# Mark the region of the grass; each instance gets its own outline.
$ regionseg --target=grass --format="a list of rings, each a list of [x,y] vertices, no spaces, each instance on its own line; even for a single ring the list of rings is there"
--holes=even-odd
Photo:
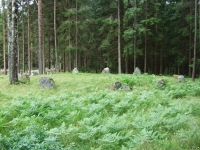
[[[185,83],[179,83],[172,77],[143,74],[142,75],[124,74],[119,75],[115,74],[92,74],[80,73],[76,74],[66,73],[48,75],[55,80],[56,89],[42,89],[39,84],[39,78],[42,76],[33,76],[30,83],[17,85],[10,85],[7,76],[0,76],[0,82],[2,85],[0,89],[0,150],[15,149],[46,149],[50,150],[61,149],[88,149],[92,150],[117,149],[127,150],[138,149],[158,150],[179,149],[199,149],[200,145],[200,90],[198,78],[194,83],[188,77]],[[131,86],[134,90],[130,92],[120,90],[111,90],[110,86],[117,81],[125,85]],[[157,79],[163,78],[167,83],[164,89],[157,88]]]

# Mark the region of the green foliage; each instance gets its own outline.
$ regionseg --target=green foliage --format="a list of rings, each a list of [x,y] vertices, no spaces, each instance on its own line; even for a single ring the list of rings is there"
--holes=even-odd
[[[6,95],[12,91],[14,92],[12,96],[7,98],[7,100],[1,100],[0,113],[0,149],[5,150],[20,149],[70,149],[74,150],[81,149],[168,149],[198,149],[200,142],[200,109],[199,94],[197,94],[199,90],[198,82],[191,82],[186,79],[186,83],[179,83],[172,77],[162,77],[168,81],[165,89],[161,90],[156,88],[156,82],[161,76],[142,74],[123,74],[119,75],[107,74],[85,74],[81,73],[77,74],[65,73],[50,75],[54,80],[57,87],[55,90],[49,89],[39,89],[38,77],[32,77],[30,84],[16,85],[9,85],[10,88],[1,88],[1,95]],[[120,81],[121,83],[132,87],[133,91],[129,92],[125,91],[114,91],[109,88],[115,81]],[[0,82],[4,83],[7,78],[0,78]],[[25,92],[28,86],[30,91]]]

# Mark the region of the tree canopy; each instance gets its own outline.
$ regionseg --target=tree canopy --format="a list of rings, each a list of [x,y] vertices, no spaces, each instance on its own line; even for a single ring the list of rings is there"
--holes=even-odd
[[[76,67],[81,71],[86,72],[101,72],[104,67],[109,67],[112,73],[118,73],[118,46],[119,42],[118,37],[120,31],[121,35],[120,43],[121,61],[121,73],[133,73],[135,67],[139,67],[142,72],[157,74],[183,74],[191,77],[194,54],[194,41],[195,32],[197,37],[196,44],[196,74],[200,74],[200,56],[198,55],[200,51],[200,16],[199,11],[200,5],[197,6],[198,11],[195,11],[195,0],[118,0],[56,0],[56,10],[53,1],[46,0],[42,0],[42,16],[41,33],[40,38],[42,42],[40,46],[44,68],[55,68],[58,63],[61,71],[70,71]],[[39,67],[38,58],[41,55],[38,55],[38,0],[34,1],[27,1],[19,0],[18,35],[19,59],[19,68],[22,70],[29,70],[30,66],[34,69]],[[1,51],[0,54],[1,59],[0,68],[4,68],[3,51]],[[3,36],[3,10],[2,12],[0,24],[2,27],[0,30]],[[0,35],[0,45],[3,50],[3,39]],[[195,12],[197,16],[197,28],[195,31]],[[118,8],[120,1],[120,13]]]

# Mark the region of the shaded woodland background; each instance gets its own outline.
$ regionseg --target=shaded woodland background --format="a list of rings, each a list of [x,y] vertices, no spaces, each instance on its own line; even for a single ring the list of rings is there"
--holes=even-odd
[[[195,0],[108,0],[56,0],[56,6],[54,1],[42,0],[42,37],[41,37],[43,61],[44,68],[56,68],[56,60],[60,71],[71,71],[76,66],[81,72],[101,72],[104,67],[109,67],[112,73],[118,73],[118,56],[119,44],[118,35],[120,26],[121,73],[133,73],[135,67],[139,67],[142,72],[157,74],[182,74],[191,77],[194,54],[195,14]],[[18,33],[18,56],[19,70],[26,71],[30,69],[38,69],[38,18],[38,1],[25,0],[21,0],[19,4]],[[0,68],[4,68],[5,61],[4,54],[7,55],[6,34],[6,1],[2,0],[2,4],[0,24]],[[198,5],[197,18],[197,35],[196,48],[197,52],[196,71],[197,76],[200,72],[200,32],[199,28],[200,24],[200,5]],[[56,16],[53,14],[56,9]],[[54,19],[56,17],[56,23]]]

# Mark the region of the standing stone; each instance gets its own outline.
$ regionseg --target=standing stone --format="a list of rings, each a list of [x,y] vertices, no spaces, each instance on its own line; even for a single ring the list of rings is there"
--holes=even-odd
[[[122,84],[121,83],[117,81],[118,82],[116,82],[110,87],[114,90],[119,90],[117,89],[121,88]]]
[[[29,75],[25,74],[22,74],[20,78],[20,80],[23,84],[24,83],[30,82],[30,78]]]
[[[137,66],[134,71],[134,74],[141,74],[141,71]]]
[[[164,89],[166,87],[166,83],[164,79],[159,79],[157,82],[157,88],[160,89]]]
[[[103,73],[110,73],[110,69],[107,67],[103,69],[102,72]]]
[[[132,88],[129,86],[123,85],[119,82],[118,81],[114,83],[111,87],[111,89],[116,90],[120,89],[123,90],[128,91],[132,91]]]
[[[77,68],[74,68],[72,72],[73,74],[77,74],[79,72]]]
[[[185,82],[185,79],[183,75],[179,75],[178,78],[178,82]]]
[[[51,89],[55,88],[55,84],[53,79],[48,77],[41,77],[39,80],[40,86],[43,88],[51,88]]]

